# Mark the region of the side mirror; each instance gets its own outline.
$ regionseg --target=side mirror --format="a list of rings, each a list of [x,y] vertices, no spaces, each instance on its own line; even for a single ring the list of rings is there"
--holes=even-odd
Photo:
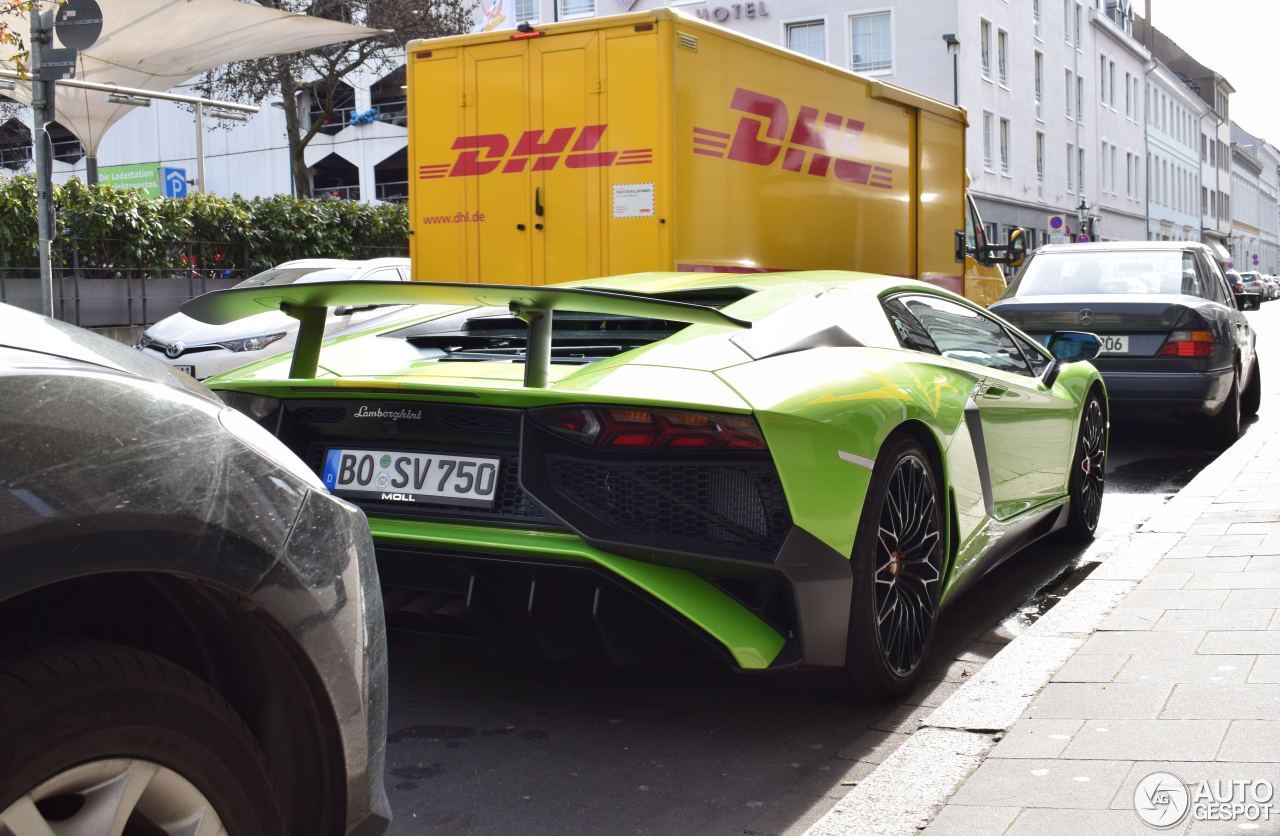
[[[1016,228],[1009,233],[1008,243],[1002,245],[979,242],[979,259],[982,263],[990,265],[999,264],[1005,264],[1015,268],[1021,265],[1025,260],[1027,252],[1025,233],[1021,228]]]
[[[1260,303],[1258,294],[1250,293],[1236,293],[1235,298],[1237,306],[1241,311],[1254,310],[1260,309]]]
[[[1063,363],[1093,360],[1102,352],[1102,341],[1094,333],[1073,331],[1056,332],[1050,337],[1047,347],[1055,359]]]
[[[1015,227],[1009,234],[1006,254],[1007,264],[1014,268],[1020,267],[1025,260],[1027,252],[1027,243],[1024,229]]]
[[[1063,364],[1094,359],[1102,352],[1102,341],[1094,334],[1086,332],[1065,331],[1055,333],[1050,337],[1047,347],[1054,359],[1045,369],[1041,375],[1041,381],[1047,387],[1052,387],[1060,371]]]

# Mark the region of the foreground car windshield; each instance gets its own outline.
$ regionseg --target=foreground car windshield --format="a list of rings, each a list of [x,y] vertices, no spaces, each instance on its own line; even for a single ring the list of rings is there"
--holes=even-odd
[[[1016,295],[1023,296],[1080,294],[1176,294],[1203,295],[1192,253],[1172,250],[1168,251],[1094,251],[1041,253],[1031,260],[1018,280]]]
[[[301,281],[308,283],[326,281],[339,281],[351,279],[354,274],[350,268],[338,268],[318,269],[314,267],[278,267],[261,272],[235,285],[236,288],[286,285]]]

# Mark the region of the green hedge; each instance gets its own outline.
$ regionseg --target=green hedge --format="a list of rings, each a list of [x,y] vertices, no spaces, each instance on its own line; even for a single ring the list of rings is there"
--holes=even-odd
[[[318,257],[359,258],[408,253],[408,219],[405,204],[365,204],[329,198],[316,200],[279,196],[253,199],[197,194],[181,199],[149,198],[142,190],[89,185],[75,179],[55,188],[58,239],[55,243],[54,263],[70,268],[74,260],[82,268],[110,272],[114,270],[172,270],[191,266],[256,271],[293,258]],[[30,268],[38,265],[35,185],[32,177],[19,176],[0,181],[0,268]]]

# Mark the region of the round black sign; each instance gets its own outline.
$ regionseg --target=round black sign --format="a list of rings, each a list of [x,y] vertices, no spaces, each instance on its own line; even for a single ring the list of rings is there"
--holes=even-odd
[[[64,46],[81,51],[89,48],[96,42],[102,30],[103,16],[97,0],[68,0],[58,10],[55,20],[55,27],[58,38]]]

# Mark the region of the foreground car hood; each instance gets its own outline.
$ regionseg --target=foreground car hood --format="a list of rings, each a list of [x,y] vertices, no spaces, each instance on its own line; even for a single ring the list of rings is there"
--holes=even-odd
[[[146,330],[147,336],[164,343],[181,342],[188,346],[204,345],[219,342],[285,331],[292,332],[296,330],[298,322],[280,311],[268,311],[227,325],[209,325],[180,313],[167,317]]]
[[[35,353],[93,365],[181,389],[204,399],[219,402],[210,392],[187,376],[176,372],[166,364],[113,340],[81,328],[0,303],[0,345]]]

